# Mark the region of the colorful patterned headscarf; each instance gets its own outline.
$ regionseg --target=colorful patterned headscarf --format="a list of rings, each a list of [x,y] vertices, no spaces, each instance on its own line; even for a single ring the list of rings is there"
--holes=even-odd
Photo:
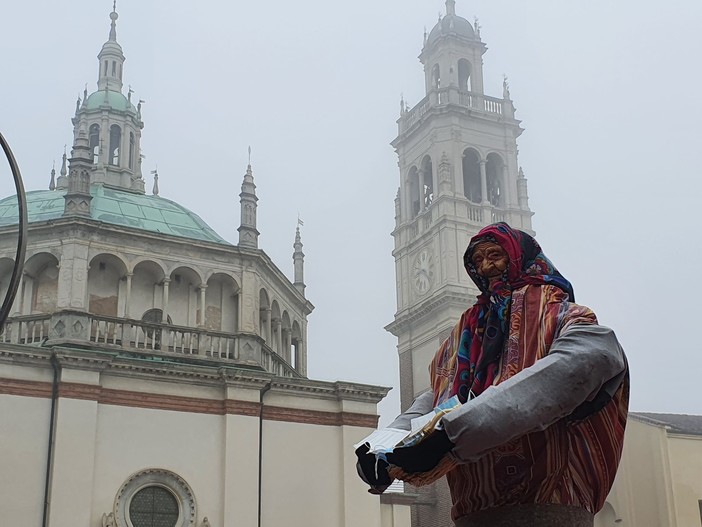
[[[501,222],[483,228],[470,242],[464,256],[464,265],[469,275],[481,291],[475,306],[463,315],[454,382],[450,395],[457,394],[462,402],[478,395],[493,383],[499,366],[499,361],[504,345],[504,340],[509,330],[510,311],[513,291],[527,285],[553,285],[565,292],[569,301],[574,302],[574,294],[572,286],[556,269],[544,254],[534,238]],[[478,245],[487,241],[499,244],[509,256],[509,263],[502,277],[490,291],[487,279],[478,274],[472,260],[473,252]]]

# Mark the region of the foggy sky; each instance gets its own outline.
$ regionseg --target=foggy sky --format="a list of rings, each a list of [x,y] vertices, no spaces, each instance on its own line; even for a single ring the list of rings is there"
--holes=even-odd
[[[340,379],[398,387],[396,339],[383,329],[395,313],[395,282],[391,232],[394,226],[394,199],[399,183],[397,159],[389,143],[396,136],[400,94],[412,105],[425,96],[422,67],[418,61],[424,27],[431,30],[444,6],[443,0],[359,0],[343,3],[318,0],[209,2],[118,0],[117,37],[126,57],[124,82],[135,90],[134,100],[143,99],[143,173],[151,190],[150,171],[159,166],[161,196],[177,201],[197,213],[223,237],[236,244],[239,215],[238,196],[250,145],[259,205],[260,246],[292,278],[292,246],[298,213],[302,217],[307,296],[316,307],[309,319],[309,373],[312,378]],[[457,13],[471,21],[477,15],[488,51],[484,57],[486,94],[500,96],[503,73],[508,75],[517,115],[526,131],[519,140],[519,159],[528,180],[534,230],[547,255],[574,285],[578,301],[595,309],[602,324],[614,327],[628,355],[632,378],[631,410],[702,414],[699,374],[702,369],[702,351],[694,333],[701,323],[695,309],[702,290],[697,274],[702,251],[697,225],[700,206],[700,67],[702,8],[701,2],[509,0],[457,0]],[[111,0],[40,1],[5,4],[0,21],[1,70],[0,128],[15,150],[28,190],[48,188],[52,160],[59,166],[64,143],[71,147],[74,104],[87,82],[89,94],[97,88],[97,54],[108,36]],[[398,389],[380,406],[385,422],[398,411]],[[3,196],[12,192],[5,168],[0,185]]]

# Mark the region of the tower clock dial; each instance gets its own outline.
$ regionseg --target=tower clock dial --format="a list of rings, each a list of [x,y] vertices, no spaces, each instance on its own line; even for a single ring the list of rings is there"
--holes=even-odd
[[[413,279],[415,290],[421,295],[427,293],[430,289],[432,285],[434,276],[434,264],[433,255],[430,249],[424,249],[416,256],[413,267]]]

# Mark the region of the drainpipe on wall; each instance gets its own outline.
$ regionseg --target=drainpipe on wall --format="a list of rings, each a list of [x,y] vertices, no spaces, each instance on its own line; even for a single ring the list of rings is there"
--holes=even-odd
[[[262,454],[263,432],[263,399],[265,394],[270,390],[273,381],[269,381],[261,390],[259,400],[260,407],[259,412],[259,434],[258,457],[258,527],[261,527],[262,517]]]
[[[53,461],[54,437],[56,407],[58,396],[58,392],[59,366],[56,352],[52,351],[50,360],[53,370],[52,395],[49,426],[46,471],[44,495],[43,516],[42,527],[48,527],[48,517],[50,502],[50,484]]]

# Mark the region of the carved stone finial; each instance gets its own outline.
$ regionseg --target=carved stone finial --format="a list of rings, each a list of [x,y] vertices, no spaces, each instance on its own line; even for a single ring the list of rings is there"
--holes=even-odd
[[[154,182],[153,189],[152,191],[153,195],[158,196],[159,194],[159,186],[158,184],[159,176],[156,168],[155,170],[151,171],[151,173],[154,177]]]
[[[51,177],[49,186],[49,190],[55,190],[56,186],[55,179],[56,170],[55,172],[55,160],[51,171]]]
[[[510,94],[508,78],[506,74],[504,74],[503,77],[503,99],[507,100],[511,100],[511,96]]]
[[[456,13],[455,7],[456,3],[455,0],[446,0],[446,9],[447,15],[454,15],[455,17]]]

